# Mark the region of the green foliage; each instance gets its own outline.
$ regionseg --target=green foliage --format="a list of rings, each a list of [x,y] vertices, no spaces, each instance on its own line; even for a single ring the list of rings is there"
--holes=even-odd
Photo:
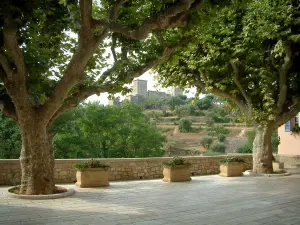
[[[105,157],[118,157],[122,158],[127,157],[149,157],[162,156],[164,152],[161,149],[165,138],[156,127],[152,125],[148,117],[143,114],[142,108],[135,104],[126,103],[120,107],[108,106],[107,107],[101,106],[96,103],[91,103],[77,107],[60,117],[54,124],[52,129],[56,134],[54,138],[55,158],[78,158]]]
[[[192,131],[192,121],[190,119],[186,118],[181,118],[179,121],[179,130],[182,132],[188,132]]]
[[[214,113],[219,117],[224,117],[228,115],[228,114],[225,110],[224,108],[220,107],[216,107],[212,109],[213,113]]]
[[[238,157],[232,156],[234,157],[226,157],[220,160],[219,161],[220,164],[229,163],[235,162],[238,163],[244,163],[246,162],[242,159]]]
[[[156,121],[160,121],[161,119],[162,116],[163,118],[163,113],[159,111],[149,111],[145,114],[150,118],[152,118],[156,120]]]
[[[247,134],[248,141],[247,144],[240,146],[237,148],[237,152],[240,153],[252,153],[253,151],[253,144],[255,137],[256,131],[254,130],[250,131],[248,131]],[[280,139],[278,135],[278,131],[277,130],[272,133],[271,141],[272,147],[272,151],[273,153],[277,153],[278,151],[278,146],[280,143]]]
[[[164,109],[163,112],[163,117],[167,117],[174,116],[174,113],[165,111]]]
[[[278,136],[278,132],[277,130],[273,132],[272,135],[271,139],[272,147],[272,152],[274,153],[278,153],[278,146],[280,143],[280,137]]]
[[[209,151],[204,152],[203,155],[204,156],[215,156],[224,155],[224,153],[217,152],[213,152],[209,150]]]
[[[207,127],[206,129],[206,133],[210,135],[210,136],[217,137],[222,136],[222,135],[226,137],[229,133],[230,131],[228,129],[221,125],[214,125],[210,127]]]
[[[76,163],[72,165],[72,167],[78,170],[89,168],[110,168],[110,165],[104,164],[102,164],[99,160],[93,159],[91,159],[87,161],[82,163]]]
[[[213,137],[209,136],[204,136],[200,138],[200,142],[201,146],[202,146],[206,149],[210,149],[209,148],[213,142]]]
[[[170,161],[166,162],[163,163],[164,166],[173,167],[179,166],[182,165],[189,165],[191,164],[184,159],[185,158],[179,157],[173,157]]]
[[[166,151],[170,151],[171,150],[176,146],[176,142],[174,141],[169,141],[165,144],[164,148]]]
[[[178,95],[175,96],[173,96],[166,101],[168,102],[166,102],[168,106],[169,106],[171,110],[174,110],[176,106],[183,105],[186,103],[186,100],[182,99],[183,98]]]
[[[219,114],[218,114],[213,111],[212,112],[208,112],[206,115],[206,116],[205,120],[208,125],[211,126],[212,126],[213,123],[228,123],[230,122],[230,118],[224,117],[219,117]]]
[[[200,99],[198,99],[196,100],[196,104],[200,110],[207,110],[212,107],[213,102],[213,98],[212,95],[206,95],[206,96]]]
[[[162,128],[161,132],[164,133],[166,133],[170,131],[172,129],[170,128]]]
[[[1,113],[0,114],[0,158],[5,159],[16,159],[20,157],[21,145],[21,137],[20,132],[18,126],[15,121],[12,120],[6,117]]]
[[[252,153],[252,148],[247,144],[243,144],[245,145],[238,146],[237,149],[237,153]]]
[[[296,126],[293,126],[292,131],[292,133],[297,134],[299,134],[300,132],[300,127],[298,125],[294,125]]]
[[[215,119],[216,124],[217,123],[229,123],[231,121],[230,118],[226,117],[223,118],[217,117]]]
[[[191,109],[189,105],[183,105],[179,106],[176,106],[175,109],[175,115],[179,116],[177,117],[189,116],[191,113]]]
[[[173,53],[171,57],[156,68],[160,82],[167,86],[191,87],[196,85],[200,93],[213,93],[227,100],[247,121],[255,122],[263,126],[276,123],[280,126],[282,114],[286,114],[299,102],[300,94],[300,83],[299,68],[296,63],[299,59],[300,51],[299,45],[300,41],[298,13],[298,6],[287,0],[270,1],[266,0],[254,0],[252,1],[231,1],[225,5],[217,7],[208,7],[199,17],[195,18],[195,28],[188,33],[194,37],[193,43],[180,50]],[[284,89],[281,78],[285,73],[288,90],[285,99],[279,99]],[[285,70],[288,62],[289,69]]]
[[[218,134],[217,137],[218,141],[220,142],[224,142],[226,138],[226,135],[221,133],[222,134]]]
[[[246,135],[247,135],[248,144],[251,148],[252,149],[253,148],[253,144],[255,137],[256,131],[254,130],[250,131],[247,131]]]
[[[197,110],[193,111],[191,113],[192,116],[205,116],[206,115],[203,111]]]
[[[211,144],[209,150],[213,152],[225,153],[226,149],[226,145],[223,143],[219,142],[215,142]]]
[[[166,100],[165,99],[161,100],[158,100],[152,97],[146,97],[146,99],[144,101],[143,105],[145,109],[161,109],[164,104],[166,104]]]

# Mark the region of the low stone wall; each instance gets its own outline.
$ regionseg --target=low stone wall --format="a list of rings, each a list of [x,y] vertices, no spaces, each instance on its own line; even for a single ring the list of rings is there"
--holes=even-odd
[[[284,167],[287,168],[297,168],[297,163],[300,163],[300,155],[286,155],[278,154],[280,155],[276,155],[275,158],[277,161],[282,162],[284,163]]]
[[[132,180],[147,179],[162,178],[162,163],[171,159],[170,157],[160,157],[158,158],[118,158],[100,159],[103,163],[111,165],[110,174],[110,180]],[[190,157],[183,157],[192,164],[191,169],[192,175],[200,175],[219,174],[219,169],[218,160],[226,156],[188,156]],[[72,164],[85,161],[88,159],[55,159],[55,177],[56,183],[71,183],[77,181],[75,176],[76,172],[72,167]],[[0,166],[1,170],[0,175],[0,185],[15,185],[20,183],[20,163],[18,159],[10,160],[0,159]],[[252,155],[243,155],[241,156],[246,162],[245,169],[249,169],[252,168]]]

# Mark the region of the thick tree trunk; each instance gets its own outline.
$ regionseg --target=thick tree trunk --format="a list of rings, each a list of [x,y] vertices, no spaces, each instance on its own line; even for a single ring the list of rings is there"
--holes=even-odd
[[[273,156],[272,153],[272,148],[271,139],[273,130],[268,127],[259,126],[256,131],[256,133],[253,145],[253,172],[256,173],[260,174],[267,173],[271,173],[273,172],[272,161]]]
[[[31,120],[31,124],[29,123],[20,124],[22,137],[22,143],[21,158],[20,156],[22,174],[20,194],[36,195],[41,194],[53,194],[55,186],[54,179],[54,158],[52,146],[52,136],[47,131],[46,125],[40,124],[33,124],[37,120]]]

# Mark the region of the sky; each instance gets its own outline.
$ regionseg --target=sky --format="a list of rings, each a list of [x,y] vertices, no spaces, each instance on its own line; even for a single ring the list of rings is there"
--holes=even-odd
[[[164,88],[157,84],[157,83],[154,79],[155,74],[151,73],[150,70],[149,70],[139,77],[137,79],[145,80],[149,81],[147,83],[147,89],[150,90],[155,90],[167,92],[167,88]],[[100,101],[100,104],[107,105],[108,103],[108,93],[101,93],[100,96],[95,95],[91,96],[86,100],[87,102]],[[194,88],[184,89],[184,94],[188,96],[189,97],[194,97],[196,93],[196,89]],[[115,96],[120,96],[121,100],[125,98],[125,96],[121,96],[120,94],[116,94]]]

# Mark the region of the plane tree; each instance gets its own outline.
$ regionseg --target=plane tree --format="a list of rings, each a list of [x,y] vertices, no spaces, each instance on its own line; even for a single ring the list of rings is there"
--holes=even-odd
[[[124,87],[124,83],[130,83],[134,77],[138,76],[169,56],[176,48],[185,44],[187,40],[181,36],[182,30],[188,29],[187,25],[193,13],[202,6],[202,0],[156,0],[152,1],[106,0],[97,1],[87,0],[59,0],[48,1],[2,0],[0,6],[0,108],[5,115],[17,121],[21,133],[22,145],[20,159],[22,176],[20,194],[51,194],[54,190],[54,161],[52,145],[52,136],[49,127],[64,112],[74,107],[89,96],[106,92],[112,93],[129,91]]]
[[[277,128],[296,115],[300,110],[300,83],[299,44],[300,38],[299,31],[299,16],[298,5],[288,0],[278,0],[274,1],[262,0],[254,0],[252,1],[235,1],[231,4],[220,9],[213,7],[206,11],[206,16],[198,18],[197,26],[189,33],[194,37],[193,42],[182,50],[173,52],[168,60],[156,67],[158,74],[158,80],[166,86],[173,85],[183,87],[195,86],[201,93],[211,93],[227,100],[234,107],[240,110],[247,120],[252,121],[256,127],[256,134],[253,146],[253,172],[258,173],[273,173],[271,135]]]

